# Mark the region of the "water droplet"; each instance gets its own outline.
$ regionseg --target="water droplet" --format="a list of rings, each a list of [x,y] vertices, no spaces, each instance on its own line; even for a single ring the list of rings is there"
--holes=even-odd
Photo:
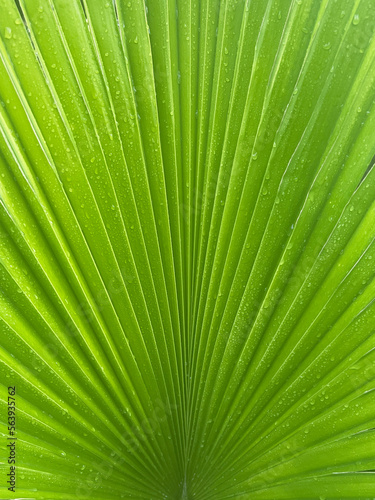
[[[329,42],[325,43],[323,46],[324,50],[330,50],[331,48],[331,43]]]
[[[353,18],[353,25],[358,25],[360,20],[359,15],[357,14],[355,14]]]
[[[7,39],[11,39],[12,37],[12,31],[10,27],[6,27],[5,30],[5,38]]]

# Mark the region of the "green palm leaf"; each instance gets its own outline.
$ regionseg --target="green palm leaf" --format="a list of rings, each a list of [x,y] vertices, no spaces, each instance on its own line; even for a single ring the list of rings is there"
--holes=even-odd
[[[0,340],[2,466],[0,497],[54,500],[129,498],[150,499],[372,499],[375,495],[375,328],[375,171],[372,164],[375,153],[375,3],[371,0],[81,0],[0,0]]]

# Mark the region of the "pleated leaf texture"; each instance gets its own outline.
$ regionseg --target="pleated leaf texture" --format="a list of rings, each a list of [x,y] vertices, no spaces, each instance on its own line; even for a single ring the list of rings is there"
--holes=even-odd
[[[369,500],[375,498],[375,168],[375,1],[369,0],[61,0],[0,0],[0,346],[1,498],[46,500],[127,499]],[[14,489],[9,461],[15,455]]]

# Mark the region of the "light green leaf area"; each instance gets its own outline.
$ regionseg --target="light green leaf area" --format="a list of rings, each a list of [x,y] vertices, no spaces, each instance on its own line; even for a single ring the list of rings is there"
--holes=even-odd
[[[1,499],[68,500],[150,499],[195,500],[247,499],[252,500],[372,500],[375,496],[375,120],[375,1],[365,0],[0,0],[0,495]],[[10,490],[10,452],[15,440],[15,491]],[[15,434],[9,416],[9,390],[15,386]]]

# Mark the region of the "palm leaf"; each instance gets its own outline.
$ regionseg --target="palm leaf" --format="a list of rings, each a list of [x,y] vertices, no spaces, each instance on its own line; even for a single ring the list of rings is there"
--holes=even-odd
[[[153,499],[371,499],[375,493],[375,352],[375,244],[375,136],[375,4],[370,0],[224,0],[67,0],[0,0],[0,333],[2,472],[0,497],[50,500],[128,498]],[[16,437],[16,480],[12,490],[9,455]],[[13,386],[15,390],[16,432],[12,435],[11,405]]]

